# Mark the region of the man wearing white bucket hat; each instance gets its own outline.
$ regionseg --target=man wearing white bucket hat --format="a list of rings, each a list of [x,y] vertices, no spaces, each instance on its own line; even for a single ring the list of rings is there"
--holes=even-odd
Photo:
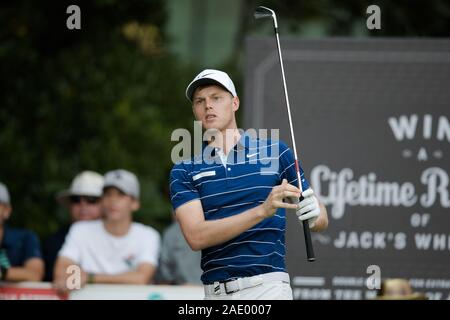
[[[62,246],[72,223],[79,221],[95,220],[101,218],[101,209],[100,200],[104,183],[103,176],[96,172],[92,171],[84,171],[75,176],[71,184],[70,189],[59,192],[56,197],[59,203],[68,208],[70,215],[70,223],[64,226],[44,241],[43,246],[43,252],[45,264],[45,281],[52,281],[53,275],[53,270],[57,255]]]

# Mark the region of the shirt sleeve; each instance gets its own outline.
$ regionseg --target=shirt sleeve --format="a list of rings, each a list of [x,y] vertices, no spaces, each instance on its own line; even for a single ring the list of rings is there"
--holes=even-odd
[[[200,198],[197,189],[193,186],[191,177],[189,176],[187,168],[181,164],[174,166],[170,174],[170,187],[169,185],[171,201],[174,210],[185,203]]]
[[[137,259],[137,265],[144,263],[148,263],[156,267],[158,266],[160,250],[161,245],[161,241],[159,233],[155,230],[149,227],[151,230],[145,230],[144,235],[142,238],[142,247],[140,251],[140,254]]]
[[[158,269],[157,273],[156,278],[159,282],[167,282],[172,283],[176,280],[173,274],[173,265],[171,255],[170,239],[166,230],[163,235]]]
[[[293,153],[289,147],[284,143],[280,141],[280,167],[279,165],[280,180],[287,179],[288,183],[298,186],[298,182],[295,164],[295,161]],[[305,174],[300,163],[299,159],[298,162],[300,172],[300,176],[303,190],[307,190],[310,186],[310,185],[305,176]]]
[[[27,232],[25,243],[24,262],[32,258],[42,258],[42,255],[40,247],[40,243],[38,238],[35,233],[31,232]]]
[[[58,257],[65,257],[70,259],[76,263],[80,263],[81,259],[80,235],[79,229],[77,223],[74,223],[70,228],[63,245],[61,249],[58,254]]]

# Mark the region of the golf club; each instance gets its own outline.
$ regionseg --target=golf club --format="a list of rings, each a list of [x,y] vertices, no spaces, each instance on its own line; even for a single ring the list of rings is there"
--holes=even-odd
[[[273,21],[278,51],[279,58],[281,69],[285,99],[286,103],[291,135],[296,170],[299,187],[301,193],[303,192],[297,154],[296,145],[291,115],[287,88],[283,63],[280,44],[279,37],[277,20],[276,15],[274,11],[268,8],[263,6],[259,6],[255,11],[254,15],[255,19],[258,19],[271,17]],[[309,220],[303,221],[303,226],[305,241],[306,246],[307,258],[309,262],[315,261],[314,251],[313,249],[310,232],[309,225]]]

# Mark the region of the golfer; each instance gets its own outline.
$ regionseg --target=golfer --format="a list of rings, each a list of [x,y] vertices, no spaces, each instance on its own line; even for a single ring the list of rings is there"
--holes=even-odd
[[[219,70],[207,69],[198,74],[187,87],[186,96],[192,103],[193,112],[196,120],[201,121],[204,130],[217,130],[209,141],[203,143],[202,154],[195,155],[192,159],[175,164],[170,173],[170,191],[171,201],[185,239],[193,250],[202,250],[201,266],[203,271],[201,278],[205,291],[205,299],[292,299],[292,291],[285,263],[285,238],[286,222],[285,209],[294,209],[300,220],[309,220],[311,231],[323,231],[328,225],[326,209],[317,199],[300,169],[303,191],[302,200],[298,202],[300,196],[293,154],[286,144],[281,141],[257,139],[246,134],[241,134],[237,127],[235,114],[240,104],[233,82],[227,74]],[[267,169],[268,158],[275,162]]]

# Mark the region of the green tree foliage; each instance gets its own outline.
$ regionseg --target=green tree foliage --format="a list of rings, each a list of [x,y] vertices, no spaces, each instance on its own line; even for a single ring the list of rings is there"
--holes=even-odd
[[[267,35],[273,35],[270,23],[254,20],[253,15],[255,8],[260,5],[273,9],[277,14],[281,36],[322,37],[355,37],[450,37],[450,2],[446,0],[380,0],[376,1],[368,0],[348,0],[344,1],[326,0],[246,0],[242,2],[239,20],[239,30],[236,35],[233,53],[231,56],[232,60],[237,60],[242,52],[245,37],[250,34]],[[381,30],[370,30],[366,29],[367,9],[369,5],[378,5],[381,10]]]
[[[165,52],[163,28],[165,19],[164,0],[130,1],[99,0],[81,2],[82,30],[67,30],[66,23],[68,2],[45,2],[19,1],[13,5],[2,4],[0,17],[1,25],[0,59],[1,63],[0,150],[0,180],[8,184],[14,208],[11,224],[32,229],[43,237],[56,230],[69,216],[55,201],[54,194],[68,187],[75,174],[83,170],[95,170],[102,173],[110,169],[125,168],[136,173],[141,183],[142,193],[142,205],[136,219],[161,229],[172,219],[167,192],[167,176],[172,164],[170,158],[170,134],[174,128],[191,126],[191,109],[181,93],[191,74],[176,62],[176,58]]]

